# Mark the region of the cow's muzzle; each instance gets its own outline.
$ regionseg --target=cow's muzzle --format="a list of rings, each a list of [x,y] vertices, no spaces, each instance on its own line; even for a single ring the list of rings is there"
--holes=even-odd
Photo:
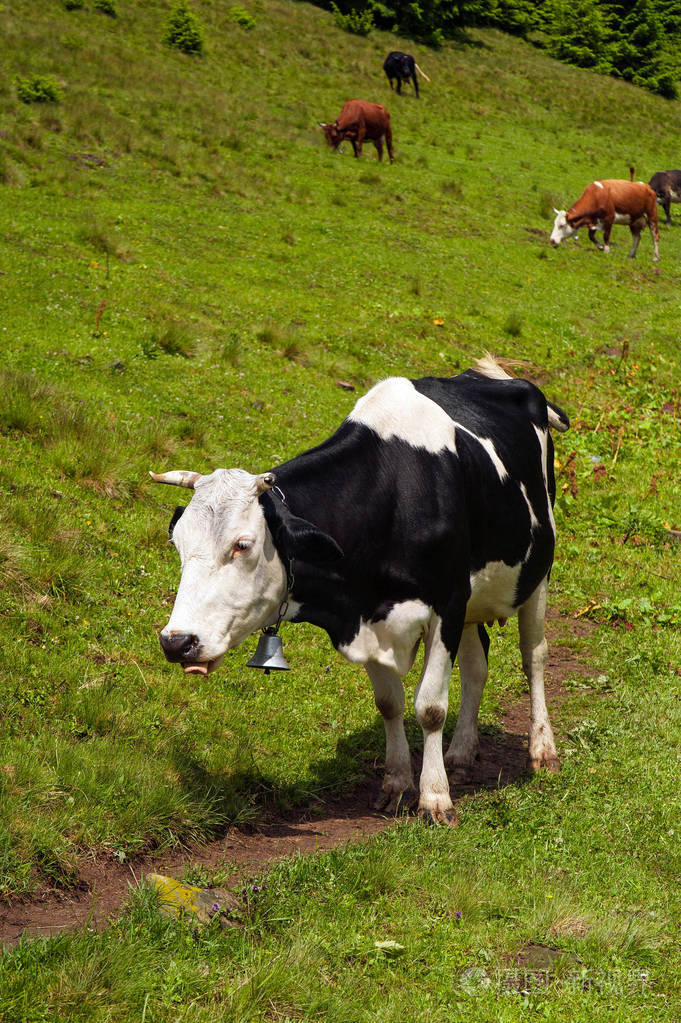
[[[160,638],[160,643],[167,660],[174,663],[191,662],[195,662],[198,658],[198,653],[200,644],[199,639],[196,635],[179,633],[173,633],[165,634],[161,631]]]

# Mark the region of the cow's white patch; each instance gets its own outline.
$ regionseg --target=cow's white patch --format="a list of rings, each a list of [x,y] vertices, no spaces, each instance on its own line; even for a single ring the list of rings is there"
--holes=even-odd
[[[621,213],[615,212],[614,223],[617,224],[623,224],[627,225],[631,223],[632,219],[630,214],[626,213]]]
[[[454,423],[444,410],[435,402],[418,391],[408,378],[394,377],[380,382],[358,401],[347,419],[371,428],[384,440],[397,439],[402,440],[413,446],[435,453],[445,450],[456,452]]]
[[[527,504],[530,515],[530,526],[532,531],[539,527],[539,523],[526,490],[525,484],[521,482],[519,485],[524,498]]]
[[[538,438],[541,450],[541,464],[547,503],[548,515],[554,537],[556,533],[554,514],[548,489],[548,471],[547,467],[548,461],[548,429],[541,429],[535,424],[532,425]]]
[[[432,609],[420,600],[410,600],[395,605],[384,620],[373,622],[361,621],[359,631],[349,644],[340,645],[338,649],[350,662],[363,664],[372,662],[395,671],[402,677],[407,674],[412,665],[419,642],[423,638],[432,615]]]
[[[517,611],[515,602],[518,581],[522,567],[523,560],[512,566],[500,561],[488,562],[482,569],[470,575],[471,594],[466,610],[466,623],[482,623],[510,617]]]
[[[670,188],[669,191],[669,200],[676,202],[681,202],[681,194],[676,189]]]
[[[459,423],[455,421],[455,427],[463,431],[476,440],[480,444],[491,460],[502,483],[509,475],[503,462],[499,456],[490,438],[481,437],[464,427]]]
[[[597,187],[602,188],[604,188],[604,185],[599,181],[594,181],[594,183]]]
[[[220,470],[202,478],[197,484],[191,501],[174,527],[173,542],[179,553],[182,566],[182,576],[170,620],[163,630],[163,635],[179,634],[197,637],[197,662],[212,662],[262,626],[273,623],[286,589],[286,570],[276,551],[257,496],[257,477],[241,470]],[[247,538],[251,543],[247,551],[237,551],[237,542]]]

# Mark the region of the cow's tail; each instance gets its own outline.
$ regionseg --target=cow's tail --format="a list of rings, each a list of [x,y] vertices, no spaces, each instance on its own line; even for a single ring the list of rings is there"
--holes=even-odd
[[[633,165],[632,164],[629,168],[630,176],[630,181],[633,182],[634,180],[635,169]]]
[[[565,432],[569,429],[570,425],[569,419],[565,412],[553,403],[547,400],[547,409],[549,426],[559,432]]]
[[[419,66],[419,65],[415,63],[415,68],[427,82],[431,82],[430,81],[429,77],[425,74]]]
[[[513,374],[507,371],[491,353],[486,352],[484,356],[476,362],[474,369],[476,372],[490,379],[513,379]]]
[[[515,379],[513,374],[507,371],[496,358],[489,353],[485,353],[484,357],[478,360],[473,368],[476,372],[490,379],[505,380]],[[547,411],[549,427],[559,432],[566,432],[570,425],[569,419],[565,412],[556,405],[547,400]]]

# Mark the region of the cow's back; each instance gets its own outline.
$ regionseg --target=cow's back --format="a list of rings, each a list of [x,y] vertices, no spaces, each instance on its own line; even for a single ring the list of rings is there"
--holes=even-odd
[[[633,182],[624,179],[605,179],[600,182],[610,195],[616,209],[630,205],[632,201],[643,211],[650,207],[651,201],[655,204],[656,196],[651,186],[641,181]]]
[[[388,112],[382,105],[354,99],[345,102],[338,119],[338,130],[343,131],[362,123],[371,131],[375,130],[383,134],[390,120]]]

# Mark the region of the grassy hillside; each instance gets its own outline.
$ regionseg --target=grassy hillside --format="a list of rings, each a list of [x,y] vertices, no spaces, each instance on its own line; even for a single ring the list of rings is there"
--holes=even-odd
[[[195,0],[208,42],[203,59],[186,57],[161,44],[169,3],[116,0],[117,16],[15,0],[0,9],[3,46],[0,92],[0,889],[6,898],[74,884],[85,855],[125,857],[221,833],[228,824],[353,788],[383,755],[383,735],[364,675],[335,654],[323,632],[288,626],[283,639],[293,670],[283,681],[244,670],[256,640],[231,653],[219,673],[189,681],[162,660],[156,634],[167,619],[179,573],[165,530],[178,496],[148,482],[147,469],[234,467],[260,472],[327,436],[366,387],[384,375],[455,374],[487,349],[518,361],[570,415],[573,429],[558,441],[559,546],[550,601],[567,622],[563,639],[591,669],[568,680],[568,698],[556,714],[564,771],[468,801],[456,830],[437,833],[410,821],[366,848],[284,865],[249,909],[244,929],[193,943],[155,917],[143,893],[116,932],[27,947],[0,962],[0,1017],[45,1019],[65,1005],[74,1019],[517,1019],[531,1010],[549,1019],[674,1019],[678,993],[680,650],[679,546],[668,531],[681,528],[678,334],[681,230],[661,226],[660,263],[654,266],[649,235],[630,262],[628,229],[616,226],[607,258],[585,240],[549,248],[552,207],[570,205],[594,176],[641,176],[679,165],[680,107],[629,86],[555,64],[527,45],[489,30],[433,53],[381,32],[364,40],[339,32],[329,14],[301,3],[247,2],[255,27],[240,26],[227,3]],[[398,156],[394,165],[327,151],[318,126],[354,95],[387,104]],[[539,991],[458,981],[474,965],[500,976],[522,949],[539,943],[563,952],[567,979],[583,970],[583,984],[553,984]],[[484,726],[498,728],[501,704],[524,688],[513,627],[493,637],[491,680],[481,708]],[[430,77],[420,100],[391,93],[380,65],[393,48],[410,49]],[[15,78],[52,76],[63,92],[59,103],[27,105],[17,100]],[[409,950],[393,962],[373,948],[388,937]],[[570,633],[574,613],[595,623],[589,635]]]

